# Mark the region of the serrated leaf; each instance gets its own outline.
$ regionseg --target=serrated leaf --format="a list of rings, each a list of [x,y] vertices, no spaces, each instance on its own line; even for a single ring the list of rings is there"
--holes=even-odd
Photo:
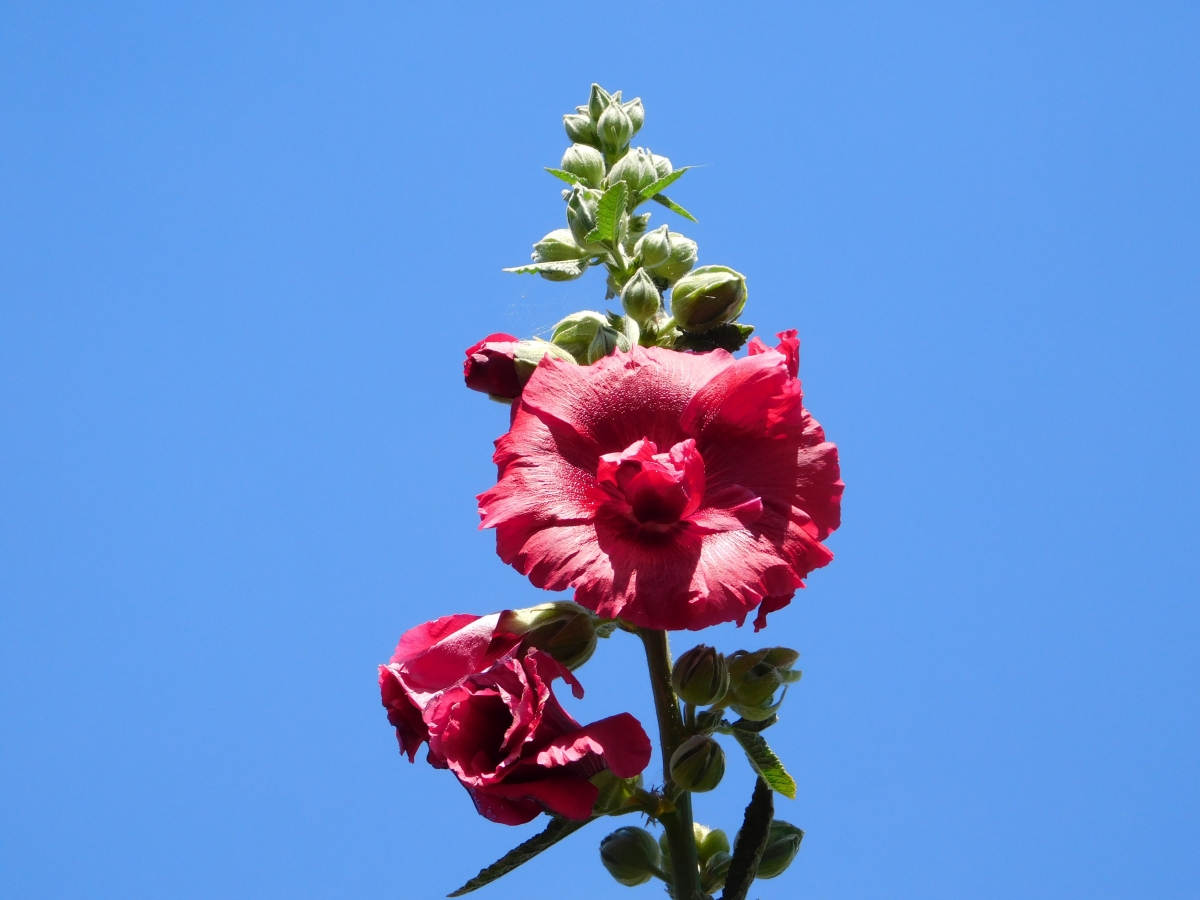
[[[734,727],[728,731],[742,747],[752,767],[771,788],[789,799],[796,799],[796,784],[779,759],[760,734]]]
[[[544,170],[556,177],[570,184],[582,184],[583,180],[579,177],[567,171],[560,169],[548,167],[544,167]]]
[[[581,276],[588,265],[587,260],[564,260],[533,263],[521,266],[502,269],[506,272],[520,274],[542,274],[547,273],[561,276],[559,280],[569,280]]]
[[[723,891],[721,900],[745,900],[749,889],[757,874],[760,862],[767,845],[774,810],[772,791],[760,777],[756,782],[752,798],[745,811],[743,824],[738,834]]]
[[[651,199],[657,202],[687,219],[693,222],[699,222],[693,215],[673,201],[661,193],[656,193]]]
[[[611,244],[615,238],[619,221],[625,211],[628,199],[628,186],[623,180],[608,188],[600,199],[597,209],[597,223],[595,229],[587,235],[587,243],[596,243]]]
[[[638,203],[650,199],[680,178],[681,176],[692,167],[683,167],[672,172],[672,173],[644,188],[638,193]]]
[[[457,890],[447,895],[451,898],[458,897],[474,891],[500,878],[594,820],[594,818],[580,821],[556,817],[551,818],[549,825],[542,832],[519,845],[494,863],[480,871],[477,875]]]

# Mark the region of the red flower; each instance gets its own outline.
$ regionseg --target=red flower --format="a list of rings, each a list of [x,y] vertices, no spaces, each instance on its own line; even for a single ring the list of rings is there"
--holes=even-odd
[[[588,779],[606,769],[621,778],[638,776],[650,761],[651,743],[635,717],[625,712],[582,727],[563,709],[553,694],[551,682],[559,676],[569,683],[578,698],[583,690],[568,670],[543,651],[529,650],[523,656],[514,651],[482,673],[472,675],[434,699],[425,711],[432,765],[452,770],[470,794],[480,814],[493,821],[515,825],[530,821],[544,811],[578,820],[589,818],[600,791]]]
[[[514,349],[518,338],[505,333],[496,333],[490,335],[466,350],[466,358],[464,362],[464,378],[468,388],[502,398],[514,399],[522,392],[515,365]]]
[[[469,676],[484,671],[521,642],[519,636],[496,632],[502,614],[495,614],[484,617],[463,614],[444,617],[413,628],[402,636],[389,665],[380,667],[380,685],[383,703],[388,712],[389,721],[395,727],[401,750],[413,760],[421,744],[430,738],[423,714],[440,693],[459,684]]]
[[[756,630],[765,625],[767,613],[785,606],[811,570],[828,564],[833,554],[821,543],[839,524],[842,489],[836,449],[802,405],[798,369],[799,344],[794,331],[782,333],[777,351],[755,341],[749,357],[736,360],[724,350],[699,355],[637,346],[585,367],[545,358],[520,395],[510,432],[497,441],[498,484],[479,497],[482,527],[497,528],[497,554],[540,587],[557,590],[574,587],[576,601],[600,614],[654,629],[698,629],[726,621],[741,622],[757,606]]]

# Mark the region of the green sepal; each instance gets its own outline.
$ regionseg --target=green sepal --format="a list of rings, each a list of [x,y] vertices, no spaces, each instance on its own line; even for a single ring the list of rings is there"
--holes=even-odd
[[[698,223],[697,219],[685,209],[661,193],[657,193],[649,198],[693,222]]]
[[[573,820],[554,816],[542,832],[519,845],[494,863],[483,869],[473,878],[457,890],[447,895],[451,898],[458,897],[474,891],[494,881],[523,864],[576,831],[598,818],[594,817],[586,820]]]
[[[734,352],[742,347],[754,331],[754,326],[737,323],[728,323],[713,328],[701,333],[681,331],[674,344],[674,349],[703,352],[715,349],[723,349]]]

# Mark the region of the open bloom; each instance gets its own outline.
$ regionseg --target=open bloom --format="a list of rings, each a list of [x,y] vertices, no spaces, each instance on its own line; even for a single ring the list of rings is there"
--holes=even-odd
[[[799,343],[794,331],[781,333],[777,350],[753,341],[748,358],[736,359],[723,350],[697,355],[640,346],[585,367],[544,359],[522,392],[509,433],[497,441],[498,484],[479,496],[482,527],[496,528],[498,554],[540,587],[558,590],[574,587],[576,601],[600,614],[654,629],[698,629],[726,621],[741,622],[757,606],[756,629],[765,625],[767,613],[786,606],[808,572],[829,563],[833,554],[821,543],[839,524],[842,489],[836,448],[803,406],[798,371]]]
[[[430,742],[429,762],[451,770],[468,791],[481,815],[504,824],[522,824],[544,811],[578,820],[590,817],[600,791],[589,779],[606,770],[623,779],[639,775],[650,761],[651,744],[640,723],[626,712],[581,727],[560,705],[551,688],[552,680],[562,677],[580,698],[584,691],[571,673],[542,650],[511,652],[482,673],[474,674],[437,696],[424,711]]]

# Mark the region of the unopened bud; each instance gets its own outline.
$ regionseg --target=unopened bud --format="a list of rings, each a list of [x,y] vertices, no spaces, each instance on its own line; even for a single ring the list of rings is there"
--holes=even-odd
[[[644,269],[639,268],[622,289],[620,294],[622,305],[627,315],[640,323],[647,321],[656,315],[661,308],[661,296],[653,281]]]
[[[668,226],[664,225],[653,231],[650,231],[643,235],[635,246],[635,253],[640,259],[643,266],[652,268],[660,265],[667,260],[671,251]]]
[[[710,829],[697,823],[694,827],[698,857],[702,865],[708,861],[714,855],[721,852],[728,854],[730,850],[730,844],[726,833],[720,829]]]
[[[756,876],[758,878],[768,879],[776,877],[785,871],[796,857],[804,835],[804,831],[782,820],[774,820],[770,827],[767,845],[761,858]]]
[[[616,104],[611,104],[605,108],[598,118],[596,127],[601,148],[606,154],[615,155],[621,152],[628,144],[633,130],[630,118],[623,108]]]
[[[584,113],[567,114],[563,115],[564,127],[567,135],[572,142],[594,146],[598,143],[598,136],[596,130],[595,123],[587,113],[585,108]]]
[[[632,349],[633,343],[624,331],[619,330],[609,325],[605,325],[598,330],[587,350],[587,364],[592,364],[618,351],[627,352]]]
[[[655,167],[658,179],[665,178],[673,172],[673,168],[669,158],[655,154],[651,154],[652,161]]]
[[[515,349],[518,342],[517,337],[503,333],[496,333],[488,336],[466,350],[466,358],[464,362],[464,380],[468,388],[488,394],[493,397],[510,400],[519,396],[523,383],[519,381],[515,359]]]
[[[641,128],[644,123],[645,117],[644,107],[640,98],[634,98],[634,99],[622,105],[631,122],[632,128],[632,134],[636,134]]]
[[[583,607],[569,601],[557,601],[508,612],[502,618],[498,629],[521,636],[523,647],[541,649],[569,669],[575,669],[584,664],[595,651],[597,640],[593,616]]]
[[[646,883],[660,871],[661,855],[658,843],[646,830],[635,826],[627,826],[616,830],[603,839],[600,846],[601,861],[610,874],[621,884],[631,887]]]
[[[670,761],[671,780],[679,787],[686,791],[705,792],[715,789],[722,779],[725,768],[725,757],[722,749],[715,739],[707,735],[695,735],[679,746],[673,754]]]
[[[668,236],[669,252],[667,259],[651,269],[651,274],[665,281],[669,284],[673,284],[693,268],[697,260],[698,248],[695,242],[676,232],[670,232]]]
[[[745,707],[763,707],[770,704],[774,694],[783,684],[782,676],[776,667],[764,661],[767,651],[762,650],[751,653],[746,651],[737,651],[728,658],[730,678],[730,691],[736,704]]]
[[[613,165],[608,175],[608,182],[610,186],[622,180],[628,185],[630,192],[634,194],[657,181],[657,174],[649,153],[643,148],[637,148],[627,153]]]
[[[605,110],[611,103],[612,98],[600,85],[593,83],[591,87],[591,91],[587,108],[587,112],[593,121],[597,121]]]
[[[561,163],[561,168],[565,171],[577,176],[589,187],[599,188],[605,177],[605,164],[603,156],[597,149],[584,143],[575,143],[565,151]]]
[[[694,706],[707,706],[721,702],[729,688],[730,676],[724,657],[712,647],[701,644],[684,653],[676,662],[672,672],[672,683],[678,696]]]
[[[708,859],[703,868],[702,879],[702,886],[705,891],[712,894],[725,885],[732,857],[729,852],[718,852]]]
[[[565,261],[585,258],[590,254],[577,244],[570,229],[555,229],[534,245],[532,259],[537,262]]]
[[[703,266],[683,276],[675,285],[672,292],[671,309],[673,317],[681,328],[687,331],[700,332],[735,320],[745,306],[747,295],[745,277],[736,271],[724,266]]]
[[[595,229],[597,222],[597,208],[601,194],[597,191],[577,185],[568,194],[566,214],[569,228],[577,244],[582,247],[588,247],[587,236]]]
[[[522,388],[528,381],[539,363],[548,355],[552,358],[571,362],[575,362],[574,358],[567,352],[549,342],[537,338],[519,341],[515,346],[514,359],[517,377]]]

